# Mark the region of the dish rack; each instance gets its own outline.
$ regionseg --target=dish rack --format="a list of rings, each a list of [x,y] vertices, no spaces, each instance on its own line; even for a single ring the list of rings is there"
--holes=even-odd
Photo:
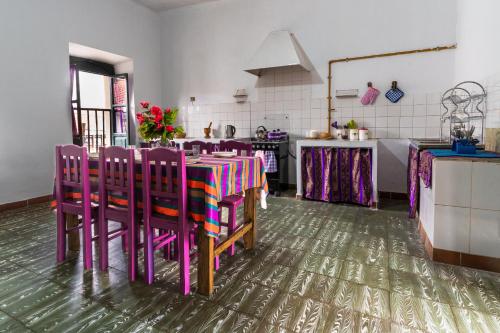
[[[440,138],[452,142],[456,139],[454,136],[456,129],[463,131],[469,131],[471,127],[476,129],[474,136],[480,143],[484,143],[485,114],[487,107],[487,93],[484,87],[476,81],[464,81],[444,93],[441,100],[442,105],[446,111],[441,114],[440,129]],[[444,130],[447,126],[449,129],[447,138]]]

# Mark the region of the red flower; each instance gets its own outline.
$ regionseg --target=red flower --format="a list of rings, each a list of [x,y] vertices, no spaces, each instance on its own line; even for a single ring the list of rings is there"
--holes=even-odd
[[[167,127],[166,125],[166,130],[171,133],[172,132],[174,131],[174,127],[170,125],[168,125]]]
[[[155,121],[156,123],[160,123],[161,122],[163,118],[163,115],[160,109],[160,112],[155,115]]]
[[[157,123],[157,127],[155,127],[159,130],[160,130],[164,127],[163,126],[161,123]]]
[[[159,106],[155,105],[153,106],[152,106],[150,111],[153,115],[157,116],[157,115],[162,113],[162,109]]]
[[[144,121],[144,117],[141,113],[137,113],[139,114],[136,114],[136,117],[140,125],[142,125]]]
[[[172,109],[169,108],[165,109],[166,114],[167,113],[170,113],[172,111],[170,110]]]
[[[149,101],[141,101],[140,104],[142,108],[147,109],[149,107],[150,103]]]

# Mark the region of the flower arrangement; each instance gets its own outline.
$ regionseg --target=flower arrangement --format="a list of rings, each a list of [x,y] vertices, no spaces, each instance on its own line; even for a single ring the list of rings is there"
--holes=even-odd
[[[180,126],[175,127],[174,124],[176,120],[178,112],[178,108],[166,108],[164,111],[159,105],[154,105],[150,107],[150,102],[141,100],[140,105],[142,112],[137,113],[136,116],[139,126],[138,127],[138,131],[142,139],[147,142],[155,141],[159,139],[164,145],[174,138],[175,134],[183,133],[184,129]]]

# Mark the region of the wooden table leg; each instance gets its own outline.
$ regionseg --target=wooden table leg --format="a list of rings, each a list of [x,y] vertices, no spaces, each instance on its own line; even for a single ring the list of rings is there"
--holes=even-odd
[[[244,207],[244,217],[245,223],[253,224],[251,230],[243,236],[244,243],[245,249],[253,249],[257,238],[256,231],[257,233],[256,222],[256,212],[257,192],[257,188],[253,188],[246,190],[245,196]]]
[[[79,251],[80,249],[80,242],[79,231],[78,229],[68,233],[67,239],[68,245],[68,249],[72,251]],[[67,229],[75,227],[78,225],[78,217],[77,215],[65,214],[66,225]]]
[[[200,225],[198,233],[198,293],[208,296],[212,293],[213,287],[214,265],[214,238],[207,235],[203,228]]]

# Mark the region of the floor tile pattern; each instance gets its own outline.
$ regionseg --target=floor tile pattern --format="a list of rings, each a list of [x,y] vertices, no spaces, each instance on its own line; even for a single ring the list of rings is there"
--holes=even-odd
[[[206,298],[196,293],[196,259],[192,264],[192,294],[184,297],[177,294],[178,264],[156,258],[157,276],[154,285],[148,287],[142,281],[128,283],[126,257],[117,238],[110,247],[110,272],[83,271],[80,253],[70,253],[66,262],[55,265],[55,217],[46,204],[0,213],[0,332],[316,332],[500,332],[500,274],[435,263],[427,258],[414,221],[406,219],[404,202],[391,201],[377,211],[355,206],[336,205],[282,198],[269,198],[269,209],[258,211],[259,241],[254,251],[243,251],[239,245],[235,257],[222,256],[220,269],[215,276],[215,288],[212,296]]]

